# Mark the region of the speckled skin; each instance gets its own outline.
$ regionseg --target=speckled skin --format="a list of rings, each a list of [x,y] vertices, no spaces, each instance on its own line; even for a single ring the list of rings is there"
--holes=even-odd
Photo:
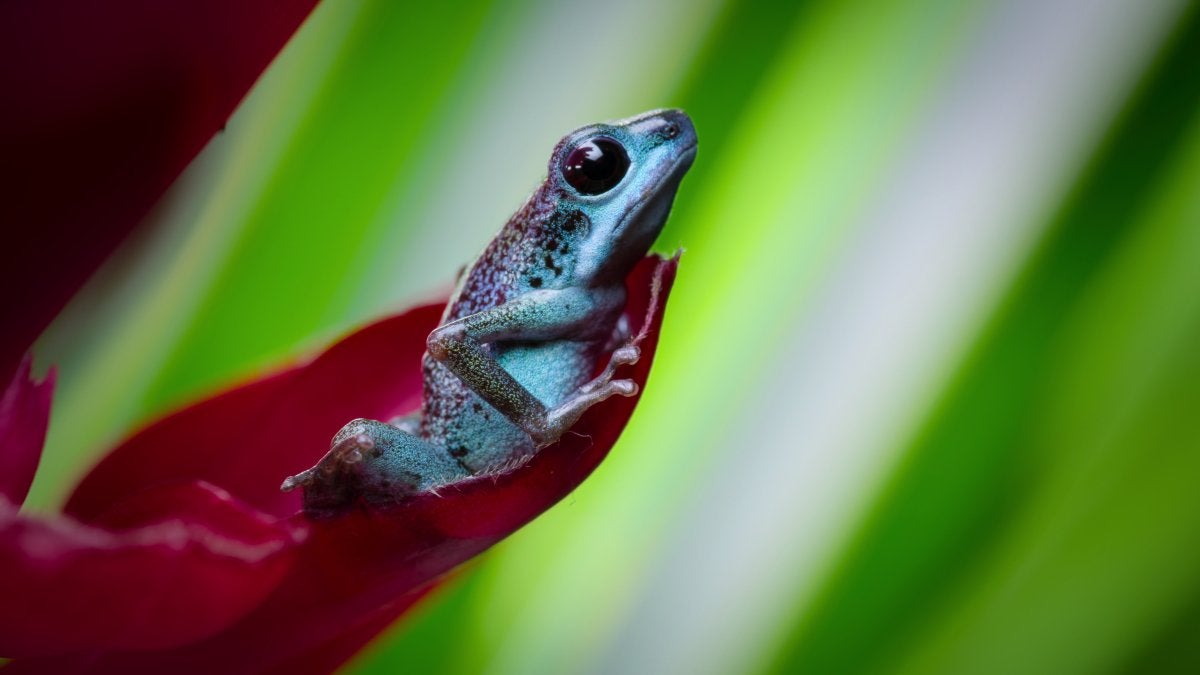
[[[430,334],[423,362],[424,394],[421,415],[391,424],[370,420],[353,420],[335,436],[332,449],[316,467],[284,481],[284,490],[304,486],[306,507],[339,503],[358,495],[370,501],[387,501],[507,466],[556,441],[587,408],[613,395],[633,395],[637,389],[633,381],[612,379],[617,366],[637,361],[637,348],[629,345],[612,350],[627,339],[620,318],[625,301],[624,279],[637,261],[644,257],[665,222],[679,184],[695,156],[696,136],[690,119],[682,111],[661,109],[616,122],[582,127],[563,138],[551,153],[548,176],[462,275],[438,329]],[[579,144],[600,136],[619,142],[630,159],[628,171],[616,186],[600,195],[582,195],[564,179],[561,168],[565,157]],[[612,351],[609,367],[593,380],[601,355]]]

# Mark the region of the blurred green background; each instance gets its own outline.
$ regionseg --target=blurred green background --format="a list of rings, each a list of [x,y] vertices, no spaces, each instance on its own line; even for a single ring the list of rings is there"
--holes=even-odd
[[[346,667],[346,672],[551,673],[1140,673],[1200,672],[1200,18],[1195,4],[1170,0],[799,0],[788,3],[722,1],[397,3],[390,0],[325,0],[229,122],[141,229],[76,299],[39,343],[39,361],[62,369],[47,451],[31,503],[53,509],[96,456],[140,421],[325,344],[363,321],[446,291],[457,268],[479,250],[544,173],[546,156],[559,136],[580,124],[678,105],[694,116],[702,147],[658,248],[686,247],[651,382],[634,419],[605,465],[570,498],[465,569]]]

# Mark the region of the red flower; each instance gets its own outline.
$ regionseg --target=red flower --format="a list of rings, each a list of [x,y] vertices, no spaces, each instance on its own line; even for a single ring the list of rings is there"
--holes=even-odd
[[[78,289],[143,217],[195,156],[220,129],[256,79],[316,4],[316,0],[111,0],[96,3],[88,0],[16,0],[0,3],[0,159],[0,183],[5,197],[0,201],[0,288],[22,290],[0,294],[0,382],[7,382],[23,353]]]
[[[23,658],[8,666],[14,672],[134,671],[167,672],[324,672],[341,663],[409,606],[442,575],[520,527],[571,492],[603,460],[631,414],[638,398],[615,397],[591,409],[558,444],[545,448],[522,465],[500,474],[477,477],[383,510],[359,505],[333,517],[314,520],[298,512],[299,495],[278,491],[281,478],[320,459],[336,429],[353,417],[388,419],[418,407],[421,389],[420,355],[442,309],[432,304],[377,322],[345,338],[312,361],[231,390],[162,419],[112,451],[78,486],[60,519],[19,516],[8,500],[0,503],[0,654]],[[6,475],[3,487],[12,502],[21,500],[44,432],[50,385],[30,383],[27,363],[6,392],[0,412],[0,438],[19,439],[4,446],[3,467],[29,467],[20,475]],[[644,357],[629,372],[644,387],[653,356],[665,301],[678,262],[654,257],[645,259],[629,277],[626,314],[640,339]]]
[[[454,567],[498,541],[571,492],[606,455],[633,410],[637,398],[613,398],[589,411],[563,440],[510,471],[466,481],[383,510],[358,506],[319,521],[298,513],[299,496],[279,492],[280,479],[319,460],[334,432],[354,417],[385,419],[416,409],[420,395],[420,355],[442,309],[431,305],[367,326],[308,363],[246,384],[160,420],[112,451],[79,485],[60,517],[37,517],[18,513],[39,459],[49,413],[52,380],[34,384],[20,355],[87,277],[144,215],[225,120],[317,0],[178,0],[167,2],[67,0],[0,4],[0,85],[8,103],[0,108],[0,180],[7,187],[0,222],[15,224],[0,231],[0,285],[23,289],[0,300],[0,382],[11,381],[0,400],[0,654],[17,659],[4,672],[326,672],[346,659]],[[643,357],[629,375],[644,386],[676,261],[647,259],[630,275],[627,314],[641,336]]]

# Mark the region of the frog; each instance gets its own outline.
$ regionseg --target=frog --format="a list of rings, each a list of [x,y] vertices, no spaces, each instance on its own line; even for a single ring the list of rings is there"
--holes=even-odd
[[[641,355],[622,316],[626,298],[625,279],[651,248],[666,223],[681,182],[696,158],[697,136],[692,120],[680,109],[658,109],[620,120],[583,126],[562,137],[551,152],[546,177],[481,252],[461,273],[438,326],[428,336],[422,361],[423,391],[421,409],[411,416],[385,421],[355,418],[334,435],[330,449],[314,467],[283,480],[282,491],[302,488],[305,510],[332,510],[360,499],[373,504],[392,504],[418,493],[435,492],[458,481],[511,468],[558,441],[587,410],[612,396],[636,396],[638,384],[617,374]]]

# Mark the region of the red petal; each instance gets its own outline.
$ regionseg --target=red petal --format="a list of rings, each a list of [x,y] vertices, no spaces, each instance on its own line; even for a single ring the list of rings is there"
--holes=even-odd
[[[14,506],[0,500],[0,628],[0,654],[11,657],[65,653],[99,649],[162,648],[193,642],[222,630],[259,604],[274,588],[289,568],[301,532],[292,526],[247,508],[219,489],[199,482],[163,487],[130,496],[93,523],[86,524],[64,518],[44,519],[18,515]]]
[[[427,587],[404,597],[400,602],[392,603],[385,612],[369,613],[366,618],[344,629],[325,642],[318,642],[299,650],[283,663],[272,667],[271,672],[292,675],[302,673],[333,673],[344,663],[436,587],[438,582]]]
[[[281,493],[280,481],[299,467],[312,465],[328,448],[331,437],[348,421],[359,416],[385,420],[418,407],[422,388],[419,364],[426,337],[440,319],[442,305],[427,305],[368,326],[347,337],[307,365],[292,368],[188,407],[150,426],[110,453],[80,484],[66,506],[65,512],[85,520],[104,510],[121,495],[166,482],[201,480],[217,485],[259,509],[283,517],[299,510],[299,493]]]
[[[0,108],[0,182],[6,187],[0,211],[0,288],[6,289],[0,307],[0,382],[9,376],[21,355],[89,275],[144,216],[195,155],[221,127],[255,80],[315,5],[316,0],[172,0],[167,2],[60,0],[52,2],[0,2],[0,86],[5,102]]]
[[[30,662],[22,666],[43,672],[65,672],[84,667],[95,672],[227,672],[233,663],[239,672],[264,672],[288,666],[290,672],[316,672],[306,657],[317,655],[324,671],[393,620],[443,574],[480,553],[569,494],[607,455],[635,407],[637,398],[613,398],[591,409],[564,439],[509,472],[469,480],[435,494],[418,496],[385,511],[356,510],[314,522],[293,566],[271,596],[231,628],[207,640],[173,650]],[[438,308],[426,307],[368,327],[346,339],[311,364],[192,407],[147,430],[111,455],[85,482],[70,503],[74,514],[96,513],[121,490],[136,489],[179,473],[163,448],[187,448],[181,460],[192,470],[237,481],[239,496],[279,513],[298,504],[268,499],[265,486],[274,491],[281,477],[320,458],[339,425],[356,416],[383,418],[415,407],[420,387],[419,359],[426,335],[439,316]],[[677,260],[646,259],[630,276],[627,315],[641,336],[642,358],[629,375],[644,387],[652,361],[666,296],[675,275]],[[206,455],[191,436],[220,437],[223,423],[253,432],[261,443],[212,445]],[[238,474],[253,471],[262,486]],[[154,470],[137,471],[147,462]],[[296,523],[310,522],[298,513]],[[235,470],[230,463],[245,462]]]
[[[0,498],[5,498],[12,504],[22,504],[32,482],[41,454],[48,422],[55,375],[52,370],[41,383],[35,383],[31,378],[31,358],[27,355],[20,365],[12,380],[0,398]]]

